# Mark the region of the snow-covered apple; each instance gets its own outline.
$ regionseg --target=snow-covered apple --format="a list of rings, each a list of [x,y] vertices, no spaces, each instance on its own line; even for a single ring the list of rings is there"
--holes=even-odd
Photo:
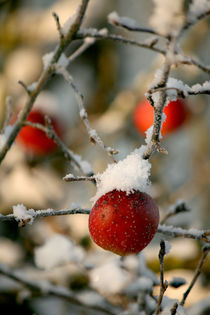
[[[90,213],[89,220],[89,229],[92,240],[99,246],[106,250],[108,250],[122,256],[137,253],[148,245],[156,233],[159,222],[159,210],[154,200],[146,193],[135,190],[128,194],[124,191],[113,190],[100,197],[94,205]]]
[[[161,132],[162,135],[164,136],[176,130],[184,124],[188,116],[188,111],[186,105],[184,101],[180,99],[175,100],[177,101],[170,101],[168,105],[164,108],[164,112],[166,116],[166,118],[162,125]],[[133,121],[136,128],[136,129],[144,135],[148,128],[152,126],[154,118],[154,112],[153,108],[146,98],[138,103],[133,113]]]
[[[15,141],[24,148],[27,153],[31,153],[35,155],[39,155],[39,156],[48,154],[54,152],[57,148],[57,144],[51,139],[47,136],[45,132],[32,126],[24,126],[19,133]],[[52,125],[54,129],[58,136],[62,138],[64,132],[63,127],[59,118],[55,115],[50,114],[45,112],[38,108],[36,109],[32,109],[27,119],[27,121],[34,123],[38,123],[44,125],[45,123],[45,117],[46,113],[51,120]]]

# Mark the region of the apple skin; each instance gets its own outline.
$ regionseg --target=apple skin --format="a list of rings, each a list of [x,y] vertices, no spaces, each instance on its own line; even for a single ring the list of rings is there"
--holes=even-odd
[[[123,256],[134,254],[139,252],[148,245],[156,233],[159,222],[159,210],[154,200],[146,193],[138,191],[128,194],[125,193],[127,192],[114,190],[107,193],[99,198],[94,205],[89,216],[89,229],[92,240],[99,246],[116,254]]]
[[[57,144],[51,139],[41,130],[38,129],[31,126],[24,126],[20,131],[16,139],[16,143],[25,149],[26,153],[32,154],[36,156],[41,156],[46,155],[53,152],[57,150]],[[45,113],[39,110],[33,109],[28,116],[27,121],[44,125],[45,123]],[[53,127],[57,135],[62,138],[64,132],[59,119],[51,115],[47,114],[51,121]]]
[[[184,124],[189,114],[185,104],[181,99],[177,99],[176,101],[170,101],[168,105],[164,108],[164,112],[166,116],[166,120],[163,122],[161,130],[161,134],[164,136],[176,130]],[[136,129],[144,135],[148,128],[152,126],[154,118],[154,112],[153,108],[147,99],[143,99],[145,100],[139,102],[135,109],[133,113],[133,121],[136,128]]]

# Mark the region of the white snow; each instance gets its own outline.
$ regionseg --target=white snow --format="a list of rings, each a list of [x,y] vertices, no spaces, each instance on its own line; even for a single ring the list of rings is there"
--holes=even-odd
[[[130,278],[129,273],[125,270],[120,267],[120,260],[115,258],[111,260],[110,260],[104,264],[97,267],[90,271],[90,275],[91,283],[92,287],[108,295],[111,294],[115,294],[121,292],[121,291],[127,284]]]
[[[125,191],[127,194],[131,193],[136,190],[143,192],[149,191],[148,190],[150,182],[149,181],[150,171],[151,165],[148,160],[143,159],[142,156],[144,152],[144,147],[135,150],[129,155],[124,159],[118,162],[119,163],[109,164],[106,170],[101,174],[97,174],[96,177],[97,190],[96,195],[91,199],[94,204],[100,197],[108,192],[116,189],[117,190]]]
[[[71,262],[77,263],[81,262],[84,257],[84,252],[82,248],[78,246],[75,245],[70,239],[65,236],[58,234],[56,234],[47,240],[45,244],[35,249],[35,262],[36,264],[39,268],[50,269],[63,264]]]
[[[52,52],[47,53],[42,56],[42,58],[44,69],[46,69],[49,65],[50,64],[54,54],[53,50]]]
[[[82,168],[83,173],[87,175],[93,173],[92,168],[89,162],[85,160],[82,160],[81,156],[77,154],[74,154],[75,161],[76,159],[79,165],[80,163],[80,167]]]
[[[188,95],[189,90],[190,92],[190,87],[182,81],[180,80],[175,79],[177,78],[170,77],[168,80],[166,87],[170,88],[172,89],[167,90],[167,95],[169,99],[173,101],[177,99],[177,91],[176,89],[180,90],[184,95],[186,98]]]
[[[13,206],[13,213],[16,221],[27,221],[27,223],[32,224],[34,219],[35,211],[32,209],[27,210],[25,206],[22,204],[18,204]]]
[[[133,19],[126,17],[120,17],[116,11],[111,12],[108,16],[108,21],[110,24],[117,25],[124,25],[131,29],[134,28],[138,27],[138,26],[137,22]]]
[[[206,90],[210,90],[210,81],[205,81],[202,85],[200,84],[196,84],[191,87],[191,90],[196,93],[202,92],[202,91]]]
[[[0,134],[0,151],[6,143],[8,138],[9,138],[11,132],[13,128],[13,126],[9,125],[5,127],[3,132],[4,133]]]
[[[183,6],[183,0],[170,1],[168,0],[153,0],[154,4],[154,10],[152,15],[150,19],[150,23],[151,25],[155,30],[163,35],[167,35],[171,33],[174,33],[178,31],[182,25],[184,21]]]
[[[46,69],[50,64],[54,55],[54,51],[47,53],[46,54],[42,56],[42,58],[44,69]],[[57,65],[58,65],[65,68],[68,66],[69,61],[65,54],[63,53],[62,53],[58,61],[57,60]]]
[[[188,21],[192,23],[195,22],[196,22],[198,16],[205,13],[206,12],[210,9],[210,1],[208,0],[193,0],[190,6],[189,11],[188,17]]]
[[[78,204],[74,202],[72,202],[70,206],[70,210],[79,209],[82,207]]]
[[[168,254],[170,252],[171,246],[169,242],[165,240],[164,242],[165,244],[165,254]]]

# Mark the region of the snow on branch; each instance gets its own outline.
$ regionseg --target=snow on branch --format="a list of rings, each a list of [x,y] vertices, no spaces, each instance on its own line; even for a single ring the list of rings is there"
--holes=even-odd
[[[141,27],[138,24],[135,20],[127,17],[120,17],[116,11],[112,11],[108,16],[108,22],[113,25],[115,26],[119,26],[131,31],[142,32],[158,35],[159,35],[154,29]]]
[[[28,288],[31,292],[35,292],[42,296],[48,295],[62,298],[76,305],[80,306],[84,308],[90,309],[102,312],[106,314],[114,315],[115,314],[119,314],[119,308],[113,306],[104,298],[98,294],[93,290],[94,297],[88,301],[82,295],[74,293],[65,287],[56,285],[53,285],[49,282],[44,280],[40,281],[33,281],[27,278],[24,272],[20,271],[16,271],[12,270],[5,265],[0,263],[0,274],[1,274],[21,284],[21,286]]]
[[[66,209],[56,210],[52,209],[40,210],[36,210],[36,211],[32,209],[27,210],[24,205],[16,205],[18,206],[13,206],[13,214],[4,215],[0,214],[0,222],[7,221],[17,221],[20,227],[21,227],[28,223],[32,223],[34,219],[46,217],[57,216],[63,215],[82,214],[87,214],[91,213],[89,209],[82,209],[79,207],[77,207],[73,209]],[[19,208],[21,207],[22,209]]]
[[[140,41],[129,39],[120,35],[112,34],[106,33],[108,34],[104,34],[98,33],[100,32],[96,30],[92,31],[92,29],[83,29],[79,31],[76,36],[77,39],[82,39],[86,37],[92,38],[96,38],[98,40],[109,40],[116,41],[127,44],[133,45],[139,47],[145,48],[154,51],[163,55],[167,54],[166,53],[165,49],[161,49],[161,48],[155,46],[156,42],[155,40],[155,44],[152,40],[152,43],[147,40],[140,42],[142,41]]]

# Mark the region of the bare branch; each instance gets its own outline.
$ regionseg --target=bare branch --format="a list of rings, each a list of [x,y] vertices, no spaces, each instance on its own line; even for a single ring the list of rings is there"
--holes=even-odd
[[[187,298],[194,285],[198,278],[201,272],[202,267],[205,261],[210,250],[210,246],[209,245],[205,245],[202,250],[202,254],[197,266],[195,272],[194,276],[189,285],[189,286],[183,295],[183,297],[180,303],[180,305],[184,305]]]
[[[82,307],[103,312],[106,314],[117,314],[117,310],[107,301],[103,297],[100,304],[100,305],[92,303],[86,303],[67,288],[61,286],[53,285],[47,281],[37,282],[39,281],[33,281],[29,279],[25,276],[23,272],[17,272],[13,271],[6,266],[0,263],[0,274],[1,274],[19,283],[25,287],[27,287],[30,291],[38,293],[42,296],[50,295],[62,298],[72,303]],[[119,308],[118,311],[119,313]]]
[[[62,31],[62,28],[60,22],[59,17],[54,11],[52,14],[55,20],[58,32],[60,37],[60,41],[63,41],[64,39],[64,35]]]
[[[168,282],[165,280],[164,282],[164,257],[166,254],[166,248],[165,241],[161,240],[160,245],[159,257],[160,265],[160,292],[157,305],[156,312],[155,314],[158,315],[160,313],[162,300],[165,292],[168,286]]]

